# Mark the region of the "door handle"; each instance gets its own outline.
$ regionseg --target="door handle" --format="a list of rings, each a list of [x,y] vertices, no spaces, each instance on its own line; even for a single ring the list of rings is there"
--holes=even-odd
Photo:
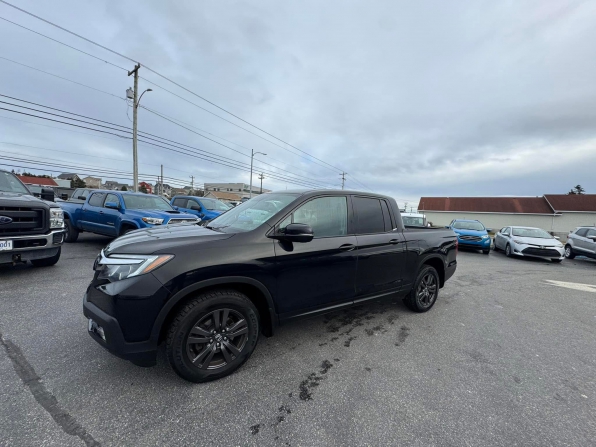
[[[355,245],[351,244],[344,244],[339,247],[339,250],[346,251],[351,251],[355,249],[356,247]]]
[[[397,244],[401,241],[398,239],[392,239],[388,242],[391,244]]]

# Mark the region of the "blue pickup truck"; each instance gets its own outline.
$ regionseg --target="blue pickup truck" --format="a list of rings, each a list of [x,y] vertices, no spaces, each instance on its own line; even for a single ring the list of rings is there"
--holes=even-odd
[[[94,190],[82,204],[68,201],[58,203],[64,212],[66,235],[65,242],[75,242],[80,232],[85,231],[115,237],[120,236],[133,230],[161,225],[199,222],[198,218],[194,215],[182,213],[174,208],[162,197],[140,193],[99,190]]]
[[[207,221],[217,217],[231,208],[232,207],[216,199],[192,196],[185,196],[180,195],[172,197],[170,204],[180,210],[180,211],[198,216],[203,221]]]

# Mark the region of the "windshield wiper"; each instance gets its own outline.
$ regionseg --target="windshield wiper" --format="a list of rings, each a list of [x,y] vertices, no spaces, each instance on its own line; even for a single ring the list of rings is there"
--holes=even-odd
[[[226,225],[214,227],[209,225],[208,225],[204,227],[212,230],[219,231],[224,228],[231,226],[232,225]]]

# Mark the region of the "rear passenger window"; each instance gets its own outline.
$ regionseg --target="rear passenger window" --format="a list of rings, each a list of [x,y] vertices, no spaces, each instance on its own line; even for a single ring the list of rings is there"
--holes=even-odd
[[[596,236],[596,230],[592,229],[591,229],[587,232],[586,237],[590,238],[588,237],[591,237]]]
[[[102,207],[103,205],[103,200],[105,196],[105,194],[101,193],[94,193],[89,200],[88,205],[93,206]]]
[[[378,199],[359,197],[354,197],[353,202],[356,218],[356,234],[362,234],[381,233],[385,232],[385,221],[380,199]]]

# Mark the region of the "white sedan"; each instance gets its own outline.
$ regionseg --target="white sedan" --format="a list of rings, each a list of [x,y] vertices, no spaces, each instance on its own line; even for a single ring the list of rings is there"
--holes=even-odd
[[[502,228],[495,236],[494,241],[494,251],[503,250],[508,257],[517,256],[524,256],[544,258],[550,259],[554,262],[561,262],[564,258],[564,246],[559,242],[558,238],[539,228],[529,227],[510,226]]]

